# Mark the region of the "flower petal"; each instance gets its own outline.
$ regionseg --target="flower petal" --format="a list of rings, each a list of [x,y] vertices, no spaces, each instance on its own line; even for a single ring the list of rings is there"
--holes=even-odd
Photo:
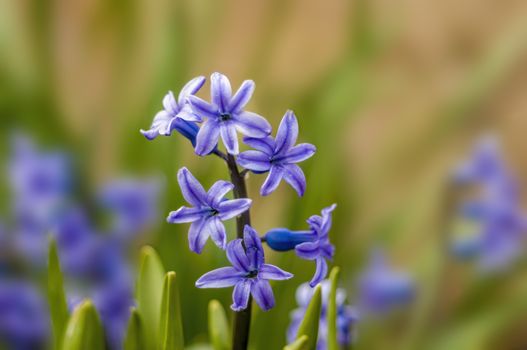
[[[250,270],[258,270],[264,262],[264,251],[262,246],[260,238],[257,233],[251,226],[247,225],[244,228],[244,241],[246,253],[250,264]]]
[[[270,157],[274,155],[275,142],[273,138],[269,136],[262,138],[243,137],[243,142],[249,146],[268,155]]]
[[[227,77],[220,73],[216,72],[211,75],[211,97],[213,104],[219,107],[221,112],[230,112],[228,109],[230,103],[231,97],[232,92],[230,83]]]
[[[231,191],[235,187],[232,183],[225,181],[221,180],[214,183],[209,190],[207,194],[207,201],[211,207],[216,208],[227,193]]]
[[[202,186],[199,182],[191,173],[185,166],[178,171],[177,177],[178,181],[183,196],[187,202],[197,207],[200,207],[207,204],[207,194]]]
[[[241,166],[245,168],[253,171],[264,172],[269,170],[271,166],[270,159],[268,155],[260,151],[254,150],[251,150],[240,153],[237,158],[237,163]]]
[[[194,122],[202,122],[203,120],[201,117],[194,113],[193,112],[192,110],[188,110],[184,109],[178,113],[177,116],[177,117],[187,121]]]
[[[305,160],[313,156],[316,151],[316,147],[314,145],[307,143],[303,143],[295,146],[289,149],[280,160],[285,163],[297,163]]]
[[[295,190],[299,196],[303,196],[306,188],[306,181],[305,176],[301,168],[295,164],[289,164],[284,166],[284,172],[283,176],[284,180],[292,186]]]
[[[206,219],[202,219],[192,223],[190,226],[188,235],[189,245],[189,249],[195,253],[200,254],[209,236],[209,231],[203,229],[206,224]]]
[[[159,135],[170,135],[170,123],[174,118],[169,113],[164,110],[157,112],[154,118],[149,130],[145,130],[141,129],[140,131],[148,140],[152,140]]]
[[[174,95],[172,91],[170,91],[164,96],[163,101],[163,106],[166,111],[174,117],[176,116],[180,109],[180,107],[175,99]]]
[[[260,307],[263,311],[267,311],[274,307],[275,303],[273,292],[270,285],[268,281],[260,278],[257,282],[252,284],[251,289],[251,293],[253,296],[255,301]]]
[[[238,114],[237,114],[232,117],[236,124],[237,129],[243,134],[250,137],[261,138],[268,136],[271,132],[272,128],[268,121],[263,117],[255,113],[244,111]]]
[[[217,146],[220,130],[218,123],[212,119],[208,119],[201,127],[197,135],[195,151],[197,155],[203,156],[208,154]]]
[[[317,241],[315,242],[308,242],[302,243],[296,246],[295,248],[296,254],[300,257],[304,259],[310,260],[314,260],[320,256],[319,247],[319,242]]]
[[[292,111],[288,110],[283,117],[281,122],[277,131],[276,140],[276,144],[275,153],[280,154],[288,151],[296,142],[298,135],[298,123],[296,117]]]
[[[190,141],[194,147],[196,143],[196,136],[200,129],[196,123],[187,121],[179,118],[174,118],[170,124],[170,130],[175,130],[179,132],[179,133]]]
[[[239,153],[239,147],[237,135],[235,125],[230,122],[221,122],[220,125],[220,134],[226,149],[229,154],[236,155]]]
[[[245,273],[250,271],[250,263],[248,258],[245,252],[245,250],[242,244],[242,239],[237,239],[228,243],[226,251],[228,259],[231,263],[237,270]]]
[[[293,277],[293,274],[290,273],[283,270],[276,266],[268,264],[263,264],[260,268],[259,272],[258,274],[259,278],[267,280],[285,280],[289,279]]]
[[[312,279],[309,283],[311,287],[314,287],[323,280],[327,276],[328,268],[327,264],[324,258],[317,258],[316,261],[316,270],[314,275]]]
[[[260,192],[262,196],[266,196],[273,192],[278,186],[284,174],[284,171],[282,167],[278,166],[272,166],[268,175],[260,190]]]
[[[220,288],[229,287],[234,285],[243,280],[243,277],[241,273],[232,267],[225,267],[216,269],[205,274],[198,279],[195,284],[197,288]]]
[[[255,88],[255,83],[251,80],[245,80],[230,101],[229,110],[232,114],[238,112],[243,109],[250,99],[251,98]]]
[[[214,242],[220,249],[226,249],[227,240],[226,231],[224,225],[218,217],[213,217],[208,219],[205,227],[203,228],[209,231],[210,236]]]
[[[206,80],[207,79],[203,76],[197,76],[199,77],[194,78],[187,83],[185,85],[180,92],[178,98],[178,103],[181,107],[182,106],[187,102],[186,100],[188,96],[193,95],[203,86]]]
[[[167,218],[167,222],[172,223],[185,223],[197,221],[203,217],[203,210],[199,208],[189,208],[183,206],[177,210],[170,212]]]
[[[251,207],[252,200],[247,198],[239,198],[241,199],[236,199],[223,201],[218,205],[217,209],[219,212],[219,216],[221,220],[227,220],[237,216],[246,211]]]
[[[230,308],[234,311],[239,311],[243,310],[247,308],[250,294],[252,281],[247,279],[238,282],[235,286],[233,292],[233,303]]]
[[[200,98],[194,95],[188,96],[188,101],[194,113],[201,117],[213,119],[217,119],[219,114],[217,108]]]

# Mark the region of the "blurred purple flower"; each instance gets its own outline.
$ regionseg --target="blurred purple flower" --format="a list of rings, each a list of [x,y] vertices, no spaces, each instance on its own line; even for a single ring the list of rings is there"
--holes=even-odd
[[[308,260],[316,260],[316,271],[310,283],[311,287],[313,287],[325,278],[328,272],[328,268],[326,260],[332,260],[335,251],[335,247],[329,240],[329,231],[332,225],[332,213],[336,207],[336,203],[323,209],[321,216],[317,215],[311,216],[307,221],[310,227],[310,231],[292,231],[287,229],[281,228],[274,229],[267,232],[263,239],[271,249],[278,251],[286,251],[294,249],[299,257]]]
[[[362,272],[359,278],[359,307],[364,313],[379,314],[384,314],[398,307],[406,305],[413,301],[415,294],[415,289],[414,282],[408,273],[393,270],[386,263],[384,256],[380,250],[374,250],[372,253],[369,266]]]
[[[157,113],[149,130],[139,130],[147,139],[151,140],[155,139],[158,135],[169,136],[174,129],[179,132],[194,144],[199,127],[194,123],[203,121],[200,116],[193,113],[188,103],[188,97],[195,94],[201,88],[205,82],[205,77],[200,76],[193,79],[186,84],[180,92],[177,101],[171,91],[163,98],[163,110]]]
[[[127,239],[131,238],[137,234],[143,232],[156,221],[158,214],[158,204],[161,187],[159,181],[153,179],[148,181],[132,179],[119,179],[106,184],[99,192],[99,200],[101,204],[113,217],[111,231],[113,235],[122,239]]]
[[[254,229],[247,225],[244,227],[244,239],[237,239],[230,242],[227,247],[227,257],[233,266],[220,268],[209,272],[199,278],[196,283],[196,287],[201,288],[221,288],[234,286],[233,297],[233,303],[230,307],[235,311],[239,311],[247,308],[250,295],[252,294],[253,298],[262,310],[266,311],[272,308],[275,302],[273,293],[268,280],[286,280],[292,278],[293,275],[273,265],[265,264],[264,253],[259,236]]]
[[[235,187],[231,183],[224,181],[218,181],[206,192],[202,186],[186,167],[184,167],[178,171],[178,180],[183,196],[192,207],[182,207],[175,211],[170,212],[167,221],[170,223],[186,223],[191,222],[189,233],[189,246],[191,250],[199,254],[202,250],[208,238],[211,237],[215,244],[225,250],[227,239],[226,233],[223,221],[233,218],[248,210],[252,202],[250,199],[245,198],[229,200],[224,200],[224,196]]]
[[[194,95],[189,96],[189,102],[195,114],[206,119],[199,131],[197,137],[195,150],[197,154],[202,156],[210,153],[217,144],[220,136],[229,154],[237,155],[239,152],[239,146],[237,136],[237,131],[243,134],[251,137],[260,138],[268,136],[272,130],[270,125],[265,118],[251,112],[243,111],[243,109],[250,99],[254,90],[254,82],[249,80],[244,81],[233,97],[230,83],[227,77],[219,73],[213,73],[211,76],[211,104]]]
[[[463,259],[470,258],[478,260],[481,270],[487,272],[500,271],[508,267],[523,251],[522,247],[527,229],[527,219],[521,207],[521,200],[517,182],[507,168],[500,154],[499,148],[495,140],[487,138],[477,144],[471,158],[455,170],[454,177],[454,184],[475,187],[478,191],[477,197],[464,200],[459,204],[459,216],[457,220],[459,224],[454,231],[451,246],[452,252],[458,257]]]
[[[305,176],[301,168],[294,163],[301,162],[309,158],[315,153],[316,149],[314,145],[307,143],[295,145],[298,135],[298,124],[297,119],[292,111],[287,111],[282,120],[277,132],[276,140],[269,136],[264,138],[244,138],[244,142],[255,149],[243,152],[237,157],[238,164],[245,168],[257,173],[270,172],[260,191],[261,195],[266,196],[273,192],[278,186],[283,179],[293,187],[299,196],[303,196],[306,188],[306,181]]]
[[[337,313],[337,337],[338,343],[342,346],[346,346],[355,341],[355,337],[356,330],[354,326],[359,320],[359,314],[357,309],[351,306],[346,303],[346,294],[344,290],[339,288],[336,295]],[[296,299],[299,307],[291,312],[291,322],[287,330],[287,339],[291,344],[296,338],[298,330],[307,308],[312,298],[314,289],[310,287],[306,282],[298,287],[296,294]],[[317,343],[317,350],[327,350],[327,310],[329,298],[330,284],[329,280],[325,280],[321,282],[322,290],[322,304]]]
[[[12,281],[0,281],[0,347],[4,346],[9,349],[18,350],[44,349],[47,342],[49,330],[48,325],[49,322],[44,300],[33,286],[22,282]]]

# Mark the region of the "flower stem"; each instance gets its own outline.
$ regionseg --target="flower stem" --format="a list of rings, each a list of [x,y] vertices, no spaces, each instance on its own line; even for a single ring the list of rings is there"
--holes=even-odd
[[[232,348],[234,350],[246,350],[248,344],[250,327],[252,298],[250,298],[246,309],[238,312],[234,312]],[[230,175],[231,181],[234,186],[233,190],[235,198],[248,198],[244,174],[239,172],[234,156],[228,154],[226,160]],[[243,233],[245,225],[250,225],[250,211],[248,210],[236,218],[237,230],[237,238],[243,238]]]

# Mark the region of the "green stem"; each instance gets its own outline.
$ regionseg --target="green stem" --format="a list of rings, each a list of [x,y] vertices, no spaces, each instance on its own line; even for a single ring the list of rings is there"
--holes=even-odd
[[[232,349],[235,350],[246,350],[248,345],[249,335],[250,330],[251,312],[252,298],[250,298],[246,309],[239,312],[234,312],[233,330]],[[245,173],[239,171],[234,156],[228,154],[226,160],[230,175],[231,181],[234,186],[234,194],[235,198],[248,198],[246,185],[244,177]],[[236,218],[237,228],[237,238],[243,238],[243,233],[245,225],[250,225],[250,211],[248,210]]]

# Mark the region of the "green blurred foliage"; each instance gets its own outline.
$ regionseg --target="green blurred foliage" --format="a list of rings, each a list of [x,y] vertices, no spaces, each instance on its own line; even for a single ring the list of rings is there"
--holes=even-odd
[[[482,280],[469,268],[450,262],[442,250],[441,200],[442,182],[453,160],[463,154],[477,134],[489,127],[499,132],[520,176],[527,166],[519,150],[527,148],[524,93],[527,80],[524,69],[527,50],[526,6],[520,2],[504,1],[499,8],[472,0],[454,1],[290,1],[246,2],[234,0],[135,0],[17,1],[1,0],[0,5],[0,75],[1,157],[7,153],[6,139],[15,128],[28,131],[44,142],[69,149],[76,157],[80,185],[87,194],[108,176],[123,172],[165,174],[167,181],[163,214],[182,205],[175,177],[177,169],[186,164],[206,186],[229,177],[220,159],[198,159],[186,141],[175,136],[148,142],[137,131],[149,125],[168,89],[178,90],[191,77],[220,71],[230,76],[235,86],[248,77],[258,84],[251,109],[267,117],[276,126],[286,108],[294,109],[300,120],[301,140],[316,144],[318,153],[304,164],[309,189],[302,200],[284,185],[268,199],[257,196],[262,177],[250,176],[250,193],[256,197],[253,213],[255,227],[261,234],[276,225],[304,229],[306,218],[332,202],[338,203],[332,234],[338,249],[335,264],[341,266],[341,280],[353,299],[355,278],[372,246],[382,244],[398,264],[412,270],[418,278],[419,295],[412,309],[391,319],[362,322],[357,349],[446,349],[521,348],[527,341],[516,326],[525,320],[525,268],[521,266],[497,280]],[[186,226],[163,224],[147,239],[156,247],[167,270],[177,271],[181,293],[184,337],[189,345],[207,340],[207,306],[210,299],[217,299],[225,306],[230,304],[230,290],[195,290],[194,281],[204,272],[227,263],[222,252],[209,245],[200,257],[187,251]],[[251,342],[254,349],[278,349],[284,345],[289,312],[294,308],[294,289],[313,274],[314,264],[296,259],[293,253],[277,255],[269,252],[267,259],[296,275],[293,281],[273,285],[278,305],[268,313],[255,310]],[[1,188],[2,197],[7,198],[8,189]]]

